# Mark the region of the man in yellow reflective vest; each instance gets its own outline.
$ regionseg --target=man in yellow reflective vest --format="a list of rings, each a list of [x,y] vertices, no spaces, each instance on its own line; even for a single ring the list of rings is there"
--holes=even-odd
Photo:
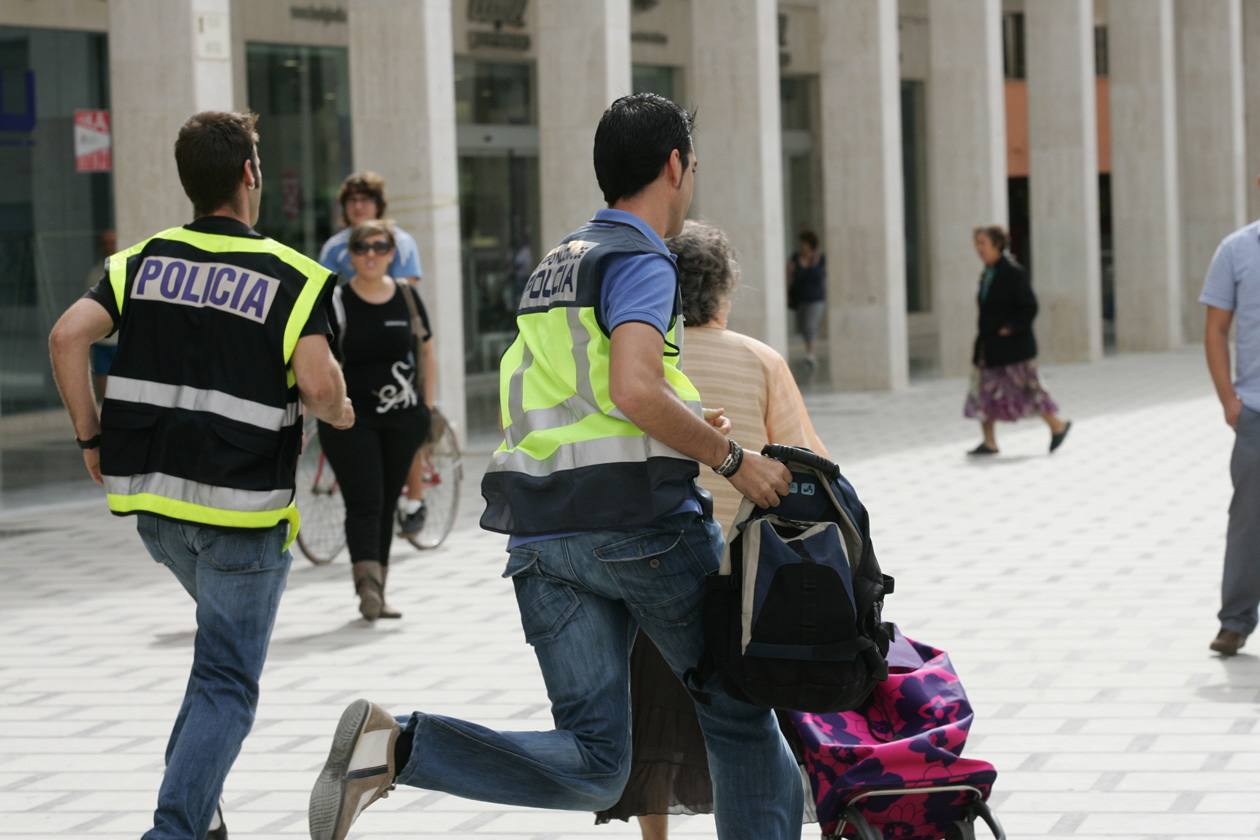
[[[513,579],[526,640],[536,649],[557,729],[544,732],[497,732],[459,719],[419,712],[396,719],[377,705],[360,699],[345,710],[311,796],[309,815],[312,840],[342,840],[362,810],[399,783],[481,800],[544,808],[599,811],[617,802],[630,772],[628,651],[637,626],[649,635],[678,676],[699,664],[703,648],[700,610],[705,578],[718,569],[723,539],[695,485],[699,462],[712,468],[761,506],[774,507],[788,493],[790,474],[781,464],[741,450],[720,411],[701,410],[698,393],[679,368],[683,332],[677,269],[664,239],[679,232],[693,196],[697,160],[691,137],[692,116],[674,103],[650,93],[617,99],[604,114],[595,135],[593,164],[608,206],[547,253],[524,286],[517,312],[518,337],[500,361],[500,403],[504,437],[481,485],[488,504],[481,525],[510,536],[506,575]],[[770,711],[731,699],[715,682],[704,687],[712,702],[697,706],[714,783],[718,836],[724,840],[792,840],[801,834],[803,790],[797,767]]]
[[[299,253],[254,232],[263,184],[253,114],[202,112],[183,124],[174,147],[178,173],[196,216],[191,223],[163,231],[108,258],[101,282],[61,316],[49,337],[53,369],[90,477],[105,488],[109,509],[117,515],[137,514],[137,529],[154,560],[167,566],[197,603],[197,628],[191,677],[166,750],[166,768],[151,829],[143,840],[220,840],[228,835],[218,803],[224,780],[254,720],[259,680],[291,557],[287,549],[300,525],[293,494],[302,427],[301,403],[326,422],[345,429],[355,420],[339,367],[330,352],[325,301],[336,277]],[[100,417],[92,395],[88,364],[89,346],[117,331],[119,340]]]

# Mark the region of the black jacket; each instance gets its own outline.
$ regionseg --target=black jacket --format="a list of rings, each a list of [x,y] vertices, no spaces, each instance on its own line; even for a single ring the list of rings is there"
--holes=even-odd
[[[1037,346],[1032,326],[1038,311],[1038,305],[1026,270],[1006,254],[995,266],[995,275],[988,293],[983,299],[977,294],[979,308],[978,331],[973,353],[973,364],[982,367],[1000,367],[1036,358]],[[998,334],[1003,327],[1008,327],[1012,334],[1004,336]]]

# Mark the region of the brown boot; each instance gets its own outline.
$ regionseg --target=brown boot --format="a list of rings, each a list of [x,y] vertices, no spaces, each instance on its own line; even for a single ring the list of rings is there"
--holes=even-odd
[[[384,603],[383,590],[383,567],[378,561],[359,561],[352,563],[353,579],[356,593],[359,598],[359,610],[363,617],[369,621],[376,621],[381,615]]]
[[[378,616],[383,619],[401,619],[402,613],[385,603],[384,589],[388,578],[389,570],[389,566],[382,566],[382,575],[381,579],[382,583],[382,605]]]

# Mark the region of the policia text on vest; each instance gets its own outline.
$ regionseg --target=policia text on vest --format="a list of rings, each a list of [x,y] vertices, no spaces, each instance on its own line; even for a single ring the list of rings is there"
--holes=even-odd
[[[116,514],[145,512],[194,523],[241,528],[265,528],[287,520],[291,542],[300,523],[294,500],[294,476],[301,443],[301,410],[291,359],[299,338],[309,330],[314,312],[322,322],[323,297],[334,285],[330,272],[298,252],[259,235],[235,220],[212,216],[162,232],[109,258],[107,279],[120,339],[102,411],[101,469],[110,510]]]

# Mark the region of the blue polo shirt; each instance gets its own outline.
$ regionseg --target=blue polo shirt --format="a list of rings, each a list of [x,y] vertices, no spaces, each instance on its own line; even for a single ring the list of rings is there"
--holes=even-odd
[[[1199,303],[1233,312],[1235,323],[1235,391],[1246,408],[1260,412],[1260,221],[1239,229],[1225,238],[1219,246],[1208,269]]]
[[[610,334],[620,325],[630,322],[640,322],[655,327],[663,337],[667,334],[675,303],[677,277],[674,265],[676,259],[673,254],[645,253],[610,258],[605,268],[599,308],[600,318]],[[591,221],[610,225],[621,224],[632,226],[664,251],[669,252],[665,242],[643,219],[629,212],[612,209],[600,209]],[[508,550],[525,544],[568,536],[576,532],[509,538]],[[669,515],[701,511],[699,501],[690,498]]]
[[[393,230],[395,242],[395,253],[387,272],[389,276],[395,278],[422,277],[422,269],[417,245],[413,237],[402,229],[395,227]],[[350,230],[348,226],[339,231],[327,240],[321,249],[318,261],[324,267],[337,274],[341,282],[346,282],[355,274],[348,249]]]

